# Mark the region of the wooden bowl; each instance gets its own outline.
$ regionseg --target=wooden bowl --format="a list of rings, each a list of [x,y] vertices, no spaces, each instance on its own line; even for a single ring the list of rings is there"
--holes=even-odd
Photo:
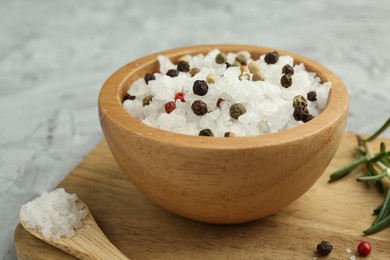
[[[279,132],[251,137],[217,138],[184,135],[149,127],[127,113],[122,107],[122,101],[131,83],[148,73],[159,71],[157,55],[165,55],[175,62],[180,57],[186,54],[194,55],[201,53],[205,54],[216,48],[224,52],[238,52],[247,49],[256,60],[260,55],[276,49],[243,45],[201,45],[174,49],[150,55],[131,62],[118,70],[104,83],[99,96],[99,112],[100,122],[107,142],[116,160],[124,172],[138,189],[158,205],[170,211],[191,219],[210,223],[227,224],[247,222],[267,216],[281,210],[299,197],[310,188],[325,170],[337,150],[343,135],[348,115],[349,98],[345,87],[341,80],[327,68],[313,61],[289,52],[277,50],[282,56],[287,54],[293,57],[296,64],[304,63],[307,70],[314,72],[324,81],[331,81],[332,85],[327,106],[316,118],[300,126]]]

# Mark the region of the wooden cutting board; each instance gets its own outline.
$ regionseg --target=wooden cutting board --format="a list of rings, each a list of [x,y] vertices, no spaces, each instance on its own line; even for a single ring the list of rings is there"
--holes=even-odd
[[[340,181],[331,184],[327,182],[331,172],[351,161],[353,157],[353,148],[355,144],[355,135],[346,134],[335,157],[323,175],[311,189],[295,202],[275,215],[254,222],[237,225],[214,225],[195,222],[175,215],[155,205],[144,196],[125,178],[103,140],[72,172],[59,186],[71,193],[75,193],[88,205],[98,224],[110,240],[126,255],[132,259],[304,259],[320,258],[315,252],[317,243],[323,240],[329,240],[335,249],[326,259],[348,259],[353,254],[358,243],[363,240],[369,241],[373,248],[368,259],[390,259],[390,228],[365,238],[361,231],[370,226],[375,217],[370,212],[383,201],[383,196],[375,191],[373,187],[357,182],[353,179],[362,174],[358,171]],[[17,255],[19,259],[72,259],[74,258],[35,238],[18,225],[14,236]],[[380,139],[386,142],[390,147],[390,139]],[[347,253],[346,248],[351,248],[353,253]],[[378,142],[373,144],[376,149]]]

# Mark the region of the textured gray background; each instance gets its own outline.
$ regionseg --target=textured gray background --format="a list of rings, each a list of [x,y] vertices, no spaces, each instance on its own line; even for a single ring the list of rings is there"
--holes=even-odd
[[[385,0],[377,1],[356,0],[352,1],[333,0],[329,1],[236,1],[130,1],[53,1],[37,0],[26,1],[0,0],[0,7],[0,259],[15,259],[12,237],[17,221],[19,206],[44,191],[52,189],[101,140],[102,136],[97,117],[97,95],[104,80],[119,67],[134,59],[150,53],[181,46],[208,43],[238,43],[268,46],[292,51],[315,60],[327,66],[343,79],[350,93],[351,103],[348,130],[361,133],[370,133],[390,115],[390,2]]]

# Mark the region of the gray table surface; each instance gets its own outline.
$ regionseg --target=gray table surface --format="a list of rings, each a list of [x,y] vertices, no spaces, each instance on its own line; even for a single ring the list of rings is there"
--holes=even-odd
[[[332,70],[342,78],[348,88],[351,100],[348,130],[361,133],[371,133],[390,115],[390,2],[385,0],[375,1],[354,0],[350,1],[333,0],[329,1],[234,1],[127,1],[123,0],[109,1],[50,1],[40,0],[28,1],[0,0],[0,9],[0,259],[15,259],[13,233],[18,220],[18,212],[21,205],[44,191],[54,188],[95,146],[103,138],[97,117],[97,98],[100,87],[106,78],[118,68],[134,59],[154,52],[181,46],[209,43],[237,43],[269,46],[294,52],[318,61]]]

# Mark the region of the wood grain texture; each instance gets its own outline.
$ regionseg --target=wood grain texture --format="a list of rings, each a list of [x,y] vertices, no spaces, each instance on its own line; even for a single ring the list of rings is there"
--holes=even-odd
[[[362,240],[368,240],[373,246],[372,254],[367,259],[385,260],[390,258],[390,229],[365,237],[361,232],[370,225],[375,218],[369,213],[382,202],[383,196],[377,193],[371,185],[356,183],[355,178],[361,174],[358,170],[339,182],[328,184],[329,173],[353,160],[353,147],[355,143],[355,135],[346,134],[334,158],[322,176],[312,188],[297,200],[276,214],[260,220],[244,224],[232,225],[213,225],[192,221],[173,214],[157,206],[144,196],[126,179],[103,141],[59,186],[65,188],[68,192],[75,193],[88,205],[97,222],[110,241],[123,253],[132,259],[303,259],[314,259],[316,245],[322,240],[328,240],[334,245],[334,251],[325,259],[349,259],[350,254],[346,253],[346,248],[350,248],[355,252],[356,245]],[[39,240],[27,232],[19,225],[15,232],[15,243],[18,259],[74,259],[71,256]],[[381,139],[389,145],[390,139]]]
[[[333,73],[318,63],[298,55],[283,51],[277,50],[281,55],[290,54],[296,64],[304,63],[308,70],[317,73],[323,81],[333,82],[326,108],[315,118],[300,126],[275,133],[248,137],[226,138],[213,138],[178,134],[147,126],[127,113],[122,106],[122,100],[131,83],[145,74],[158,71],[157,55],[165,55],[174,62],[184,54],[194,55],[216,49],[226,52],[238,52],[246,49],[256,58],[275,49],[256,46],[236,45],[203,45],[174,49],[144,57],[126,65],[113,74],[105,83],[99,95],[99,115],[102,128],[108,145],[120,167],[138,189],[157,204],[181,216],[205,222],[223,224],[241,223],[258,219],[276,212],[288,205],[308,190],[324,171],[337,149],[343,135],[348,115],[348,94],[342,81]]]
[[[69,238],[54,239],[46,238],[39,232],[34,229],[28,228],[22,220],[20,224],[29,232],[36,237],[80,259],[92,259],[101,260],[110,259],[127,260],[129,259],[120,252],[106,237],[99,227],[85,203],[80,200],[78,201],[88,213],[86,217],[82,220],[83,226],[75,231],[75,235]]]

